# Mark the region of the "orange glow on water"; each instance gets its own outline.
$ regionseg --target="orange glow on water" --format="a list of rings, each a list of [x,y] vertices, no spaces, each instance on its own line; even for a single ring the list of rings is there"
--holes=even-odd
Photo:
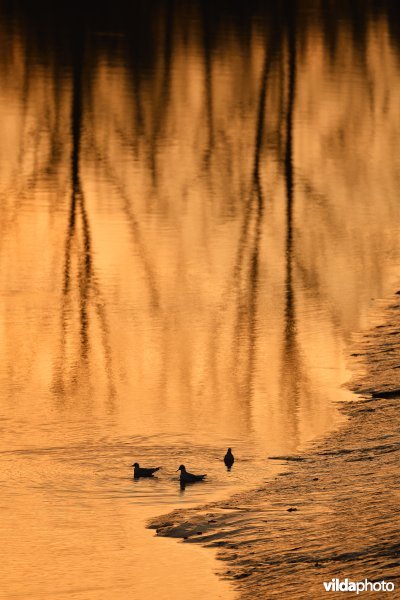
[[[7,61],[1,60],[0,121],[1,218],[0,373],[4,428],[0,453],[3,492],[3,585],[8,598],[55,597],[66,593],[75,598],[132,598],[132,590],[160,598],[206,598],[212,586],[215,598],[229,596],[229,585],[212,577],[208,553],[152,539],[143,521],[182,502],[199,503],[256,484],[260,471],[268,477],[265,456],[294,452],[338,421],[335,402],[350,395],[339,387],[347,379],[346,347],[352,332],[365,324],[371,298],[382,296],[394,280],[400,257],[397,241],[399,216],[398,196],[399,62],[384,19],[372,20],[366,36],[363,62],[345,24],[340,31],[333,60],[317,25],[309,27],[293,58],[285,33],[277,52],[260,24],[253,22],[247,46],[229,29],[212,49],[204,47],[200,21],[192,18],[183,34],[178,22],[171,31],[170,50],[156,49],[153,65],[137,75],[131,67],[125,36],[113,37],[113,53],[99,42],[102,31],[84,40],[78,62],[66,65],[35,59],[23,34],[2,35],[8,48]],[[174,479],[176,467],[186,455],[195,466],[208,465],[210,485],[181,495]],[[159,480],[134,485],[129,468],[136,455],[164,464]],[[216,459],[231,444],[249,463],[226,478]],[[171,561],[179,562],[186,587],[171,571]],[[200,583],[194,575],[197,563],[204,568]],[[157,574],[149,567],[156,556]]]

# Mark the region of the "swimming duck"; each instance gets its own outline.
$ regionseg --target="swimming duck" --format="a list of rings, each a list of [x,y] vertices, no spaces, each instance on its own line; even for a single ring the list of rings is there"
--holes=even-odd
[[[161,467],[153,468],[141,468],[137,462],[132,465],[134,468],[134,478],[147,477],[152,477],[154,473],[158,471]]]
[[[227,452],[224,457],[224,462],[229,471],[230,470],[234,462],[234,457],[232,453],[231,448],[228,448]]]
[[[181,472],[180,477],[180,482],[183,483],[190,483],[200,481],[202,481],[206,476],[205,474],[201,475],[198,475],[192,474],[186,471],[186,469],[184,465],[180,465],[178,469]]]

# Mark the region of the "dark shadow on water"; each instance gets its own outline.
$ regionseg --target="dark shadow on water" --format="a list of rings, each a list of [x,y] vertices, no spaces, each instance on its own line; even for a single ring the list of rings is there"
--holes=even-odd
[[[180,493],[180,495],[183,495],[185,492],[186,488],[190,489],[191,488],[194,486],[203,485],[207,482],[204,481],[188,482],[179,481]]]
[[[261,160],[265,134],[266,103],[268,78],[273,64],[277,57],[277,49],[278,39],[274,34],[266,45],[260,83],[255,129],[253,164],[249,194],[243,209],[244,214],[233,273],[231,296],[235,299],[237,308],[236,324],[233,341],[233,363],[239,366],[242,375],[239,382],[241,395],[250,402],[253,391],[253,382],[256,359],[255,355],[257,346],[257,309],[259,277],[259,262],[260,242],[262,234],[262,224],[264,212],[264,196],[260,174]]]
[[[70,173],[71,189],[64,253],[62,316],[62,350],[58,369],[62,371],[68,338],[72,334],[71,313],[79,328],[79,362],[89,370],[90,338],[96,318],[99,324],[111,396],[113,377],[111,344],[105,305],[95,271],[90,215],[86,202],[81,170],[82,142],[87,146],[88,152],[117,197],[127,222],[135,254],[140,259],[153,312],[161,313],[161,301],[156,269],[146,242],[144,226],[136,209],[132,192],[121,179],[110,155],[95,139],[91,119],[95,102],[93,80],[100,60],[122,58],[133,94],[132,123],[119,123],[118,135],[133,161],[138,147],[146,147],[146,159],[154,188],[159,180],[158,149],[167,138],[166,129],[173,87],[173,61],[178,42],[195,40],[202,71],[206,143],[203,152],[206,168],[213,164],[216,148],[217,128],[213,66],[219,51],[233,39],[238,42],[243,58],[249,56],[255,39],[265,53],[259,77],[251,174],[247,174],[247,191],[232,202],[242,218],[233,272],[220,314],[227,305],[232,306],[235,316],[231,356],[245,420],[250,421],[249,402],[252,396],[257,359],[258,316],[262,244],[267,200],[273,196],[263,177],[263,170],[270,156],[266,150],[272,136],[268,110],[268,92],[272,73],[277,78],[282,107],[273,141],[286,184],[286,216],[284,318],[282,393],[288,403],[289,412],[295,420],[298,397],[304,385],[297,329],[294,275],[298,258],[295,254],[293,136],[297,61],[306,47],[308,31],[317,27],[333,61],[343,40],[343,23],[361,56],[365,56],[366,33],[374,19],[387,19],[393,45],[399,49],[399,4],[392,1],[319,2],[312,0],[265,2],[251,0],[247,2],[155,0],[151,2],[50,2],[20,3],[0,0],[0,13],[3,17],[2,26],[10,37],[19,35],[26,65],[21,95],[24,119],[29,101],[30,75],[38,65],[46,69],[58,91],[64,78],[70,78],[72,87],[71,140],[60,140],[56,134],[58,126],[53,127],[51,160],[46,167],[50,172],[58,171],[61,146],[71,143]],[[150,90],[151,106],[146,106],[143,89]],[[209,353],[218,354],[217,336]],[[33,189],[40,174],[34,172],[31,183]],[[62,114],[56,101],[56,124]],[[151,211],[154,199],[149,196],[146,200]],[[313,274],[302,271],[302,276],[310,280]],[[78,298],[78,309],[74,304],[74,293]],[[26,152],[21,144],[21,157]],[[86,133],[82,141],[83,124]]]
[[[292,2],[292,9],[288,14],[287,24],[288,68],[288,81],[286,123],[286,144],[284,166],[286,193],[286,230],[285,253],[286,268],[285,277],[284,324],[282,352],[281,393],[281,406],[286,407],[285,414],[287,415],[288,437],[296,448],[299,444],[298,415],[300,399],[307,395],[303,388],[306,369],[302,363],[301,352],[298,340],[298,334],[296,313],[295,288],[293,279],[294,247],[294,237],[295,231],[294,222],[295,187],[294,182],[293,149],[295,101],[296,89],[296,16],[297,2]]]
[[[112,357],[105,307],[93,270],[92,245],[89,218],[85,202],[85,197],[81,182],[80,167],[84,88],[83,81],[84,75],[85,35],[83,31],[75,39],[72,74],[71,137],[71,190],[69,216],[64,253],[63,295],[61,307],[61,352],[57,367],[57,391],[62,394],[65,387],[65,365],[67,356],[66,345],[73,332],[75,320],[79,321],[79,351],[72,377],[74,384],[79,384],[77,372],[85,372],[88,378],[91,368],[89,357],[90,347],[90,323],[91,305],[95,307],[100,327],[108,385],[109,408],[113,411],[113,400],[115,393],[113,378]],[[78,314],[75,314],[73,293],[78,294]]]
[[[268,38],[273,34],[279,35],[281,50],[285,47],[285,32],[288,15],[293,14],[294,0],[282,0],[275,2],[265,2],[261,0],[238,0],[234,2],[227,0],[155,0],[151,2],[118,0],[99,3],[89,0],[79,2],[62,0],[56,3],[46,0],[18,3],[11,0],[1,0],[0,11],[6,26],[20,29],[28,45],[27,54],[38,59],[45,64],[56,63],[64,67],[72,62],[74,40],[83,32],[90,38],[90,52],[97,54],[106,51],[111,55],[119,50],[113,35],[122,35],[129,50],[127,58],[134,88],[140,85],[137,75],[141,73],[147,80],[152,74],[160,50],[164,55],[164,83],[161,89],[157,111],[160,112],[162,98],[168,98],[170,58],[173,51],[173,38],[185,36],[189,26],[202,29],[206,80],[210,81],[211,71],[210,57],[218,45],[226,40],[228,32],[240,40],[245,54],[248,50],[255,23]],[[317,26],[320,30],[326,47],[333,59],[337,52],[343,23],[358,47],[361,57],[365,54],[366,34],[372,21],[382,18],[386,18],[393,44],[400,49],[400,4],[394,0],[337,0],[333,2],[322,2],[318,0],[297,0],[295,15],[299,53],[301,51],[309,29]],[[208,106],[212,108],[212,88],[208,87]],[[139,124],[141,119],[139,109],[138,116]],[[158,128],[162,124],[158,118]]]

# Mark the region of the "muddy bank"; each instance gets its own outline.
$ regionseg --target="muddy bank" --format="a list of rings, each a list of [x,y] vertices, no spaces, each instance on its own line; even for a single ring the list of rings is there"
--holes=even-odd
[[[150,525],[161,536],[184,538],[186,542],[218,548],[218,556],[224,563],[221,572],[234,581],[241,598],[321,598],[325,593],[323,582],[329,582],[332,578],[394,582],[398,589],[400,582],[400,494],[398,480],[400,449],[399,404],[400,391],[400,295],[390,305],[380,308],[380,324],[360,336],[352,357],[357,363],[357,374],[350,386],[360,394],[354,402],[343,404],[340,409],[348,416],[345,425],[324,440],[314,444],[308,452],[290,460],[280,459],[287,468],[273,480],[253,491],[237,495],[229,500],[189,510],[180,510],[153,520]],[[363,593],[362,597],[382,597],[373,593]],[[397,589],[393,594],[383,594],[389,597],[399,597]],[[357,597],[352,592],[345,597]]]

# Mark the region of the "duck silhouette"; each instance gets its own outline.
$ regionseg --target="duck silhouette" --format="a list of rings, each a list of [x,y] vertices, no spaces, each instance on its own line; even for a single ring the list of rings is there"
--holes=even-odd
[[[224,462],[228,470],[230,470],[234,462],[234,457],[232,453],[231,448],[228,448],[227,452],[224,457]]]
[[[180,465],[178,469],[177,470],[181,472],[180,475],[180,480],[181,484],[191,483],[201,481],[207,476],[204,474],[200,475],[196,475],[188,472],[187,470],[186,472],[186,468],[184,465]]]
[[[154,473],[158,471],[161,467],[151,468],[141,468],[137,462],[132,465],[134,469],[134,478],[136,479],[142,477],[152,477]]]

